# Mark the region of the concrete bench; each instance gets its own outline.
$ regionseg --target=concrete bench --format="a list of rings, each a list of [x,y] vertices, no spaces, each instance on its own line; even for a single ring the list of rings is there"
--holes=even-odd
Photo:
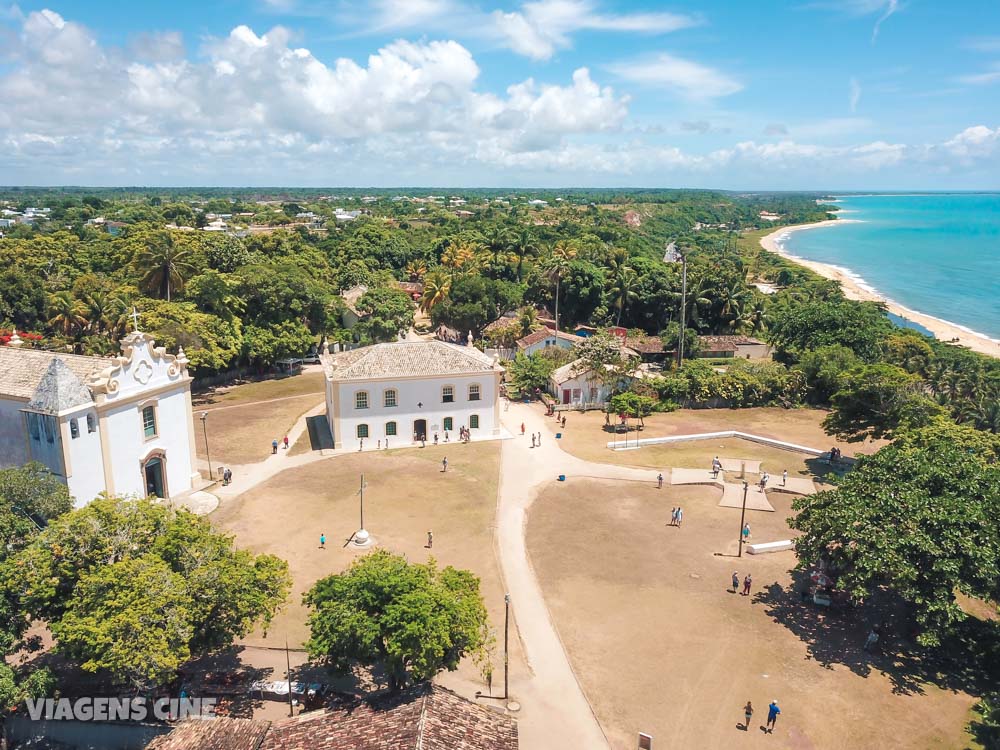
[[[792,540],[784,540],[775,542],[763,543],[747,544],[747,552],[750,554],[762,554],[790,550],[794,548]]]

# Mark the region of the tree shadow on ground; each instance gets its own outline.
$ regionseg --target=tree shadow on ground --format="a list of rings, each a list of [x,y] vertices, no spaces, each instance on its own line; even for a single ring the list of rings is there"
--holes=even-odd
[[[809,658],[830,669],[835,664],[843,665],[859,676],[866,677],[874,670],[881,672],[889,678],[895,694],[923,694],[925,685],[932,684],[944,689],[979,695],[998,679],[998,666],[995,657],[1000,639],[1000,629],[994,624],[971,618],[957,627],[954,634],[942,648],[931,650],[919,646],[912,637],[912,627],[907,605],[889,591],[881,591],[859,608],[844,604],[827,608],[814,604],[811,598],[804,599],[802,594],[810,584],[806,573],[795,571],[792,585],[787,589],[775,583],[754,594],[754,602],[764,605],[767,615],[799,637],[807,646]],[[867,634],[875,624],[881,625],[882,635],[870,653],[863,649]]]
[[[853,468],[856,460],[849,458],[843,458],[832,465],[827,457],[815,456],[805,460],[806,467],[814,482],[822,489],[832,489],[840,479]]]

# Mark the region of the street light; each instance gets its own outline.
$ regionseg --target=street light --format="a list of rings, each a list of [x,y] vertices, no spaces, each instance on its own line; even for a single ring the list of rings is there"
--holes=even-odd
[[[686,261],[686,257],[681,251],[677,250],[675,242],[671,242],[667,247],[664,257],[664,261],[671,263],[681,262],[682,266],[682,294],[680,310],[680,324],[678,333],[677,354],[677,364],[678,370],[682,366],[685,328],[686,298],[686,286],[687,282]]]
[[[743,537],[743,532],[746,506],[748,487],[748,483],[745,479],[743,482],[743,497],[738,545],[738,557],[742,557]]]
[[[504,700],[509,699],[509,676],[508,672],[509,662],[508,642],[509,630],[509,617],[510,597],[509,593],[505,595],[505,615],[504,638]]]
[[[211,461],[209,453],[209,444],[207,434],[207,422],[208,412],[204,411],[199,415],[203,426],[203,430],[206,452],[206,457],[208,464],[210,479],[214,481],[214,478]]]

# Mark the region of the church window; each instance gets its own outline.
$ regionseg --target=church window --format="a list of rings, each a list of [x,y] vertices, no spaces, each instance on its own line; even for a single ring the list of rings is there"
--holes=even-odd
[[[96,416],[92,413],[88,413],[86,417],[88,433],[92,433],[96,432],[97,428],[97,423]]]
[[[397,391],[394,389],[387,389],[384,393],[384,407],[397,407]]]
[[[388,436],[397,436],[397,424],[394,420],[386,423],[385,428],[385,434],[388,438]]]
[[[367,391],[358,391],[355,395],[355,409],[369,409],[369,395]]]
[[[453,417],[445,417],[443,421],[443,427],[445,431],[453,431]]]
[[[72,418],[69,423],[71,436],[73,440],[79,438],[80,434],[79,426],[77,418]]]
[[[142,419],[144,436],[147,438],[155,437],[157,434],[156,415],[154,406],[147,406],[142,409]]]
[[[454,403],[454,390],[453,386],[442,386],[442,403]]]
[[[358,424],[356,428],[356,434],[359,439],[369,438],[369,429],[367,424]]]
[[[474,414],[470,416],[470,429],[479,429],[479,416]]]
[[[470,384],[468,388],[468,401],[479,401],[481,397],[481,392],[479,384]]]

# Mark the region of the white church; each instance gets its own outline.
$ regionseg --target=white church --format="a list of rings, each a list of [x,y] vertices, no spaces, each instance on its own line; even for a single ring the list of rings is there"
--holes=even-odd
[[[102,492],[122,495],[176,497],[190,491],[200,478],[196,465],[188,364],[182,348],[175,356],[168,353],[147,334],[136,331],[121,340],[122,354],[112,358],[74,355],[25,348],[16,333],[7,346],[0,346],[0,468],[18,466],[30,461],[40,462],[66,483],[77,507],[86,505]]]
[[[472,440],[493,439],[501,435],[499,407],[500,383],[504,369],[491,357],[470,346],[461,346],[434,340],[383,343],[347,351],[325,352],[320,356],[325,371],[327,418],[336,448],[375,449],[381,445],[400,447],[434,439],[458,441],[461,428],[467,428]]]

